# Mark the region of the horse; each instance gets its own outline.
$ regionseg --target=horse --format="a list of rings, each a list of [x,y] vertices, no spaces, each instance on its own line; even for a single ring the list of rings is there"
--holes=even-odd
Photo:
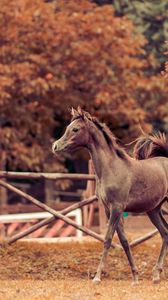
[[[168,243],[168,226],[164,218],[160,213],[160,207],[168,195],[168,158],[163,156],[144,159],[140,160],[132,157],[118,144],[114,135],[106,125],[79,107],[77,110],[72,108],[71,114],[72,114],[71,122],[67,127],[63,136],[52,144],[52,150],[54,154],[60,154],[66,152],[71,153],[81,148],[86,149],[89,153],[93,162],[96,179],[96,192],[97,198],[103,202],[106,214],[109,220],[103,248],[102,256],[95,276],[93,280],[96,284],[100,282],[102,273],[106,267],[108,253],[115,231],[117,232],[120,242],[126,254],[131,269],[134,284],[138,283],[138,271],[133,258],[130,247],[124,232],[122,220],[123,212],[140,213],[147,213],[150,219],[159,231],[163,240],[162,246],[158,260],[153,271],[153,282],[159,282]]]

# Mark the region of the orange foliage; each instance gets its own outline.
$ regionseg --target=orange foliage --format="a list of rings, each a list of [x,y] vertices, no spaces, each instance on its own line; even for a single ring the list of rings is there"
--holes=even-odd
[[[132,22],[125,17],[115,17],[111,6],[98,7],[90,1],[84,0],[60,0],[50,3],[46,3],[42,0],[10,0],[7,4],[6,0],[1,0],[0,37],[1,48],[0,57],[0,98],[1,120],[0,136],[2,145],[8,156],[8,167],[15,169],[48,170],[63,170],[62,163],[55,160],[56,164],[47,159],[54,129],[60,128],[69,117],[68,107],[79,105],[100,116],[102,120],[107,122],[119,137],[123,137],[127,140],[136,136],[140,122],[148,132],[151,128],[149,121],[148,110],[143,110],[144,102],[146,106],[149,98],[151,104],[155,90],[162,91],[164,84],[160,79],[153,78],[151,79],[144,75],[144,70],[150,66],[152,59],[143,59],[145,39],[142,35],[135,34]]]

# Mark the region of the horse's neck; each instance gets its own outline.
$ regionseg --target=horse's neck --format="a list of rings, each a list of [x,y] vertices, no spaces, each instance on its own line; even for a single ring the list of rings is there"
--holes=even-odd
[[[95,132],[93,137],[89,146],[89,150],[93,163],[96,175],[100,179],[103,177],[109,168],[109,164],[112,160],[114,161],[116,157],[115,151],[112,151],[114,150],[110,148],[102,134],[98,131],[99,132]]]

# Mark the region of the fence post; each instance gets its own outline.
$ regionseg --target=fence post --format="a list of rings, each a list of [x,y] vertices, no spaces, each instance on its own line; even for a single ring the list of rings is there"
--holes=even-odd
[[[50,206],[51,205],[56,201],[54,201],[53,190],[53,181],[52,181],[48,179],[44,179],[44,183],[45,197],[45,203]]]
[[[4,187],[0,186],[0,205],[2,206],[7,204],[8,202],[8,195],[7,191]],[[1,171],[5,171],[6,158],[6,154],[3,150],[1,154],[0,165],[0,169]]]

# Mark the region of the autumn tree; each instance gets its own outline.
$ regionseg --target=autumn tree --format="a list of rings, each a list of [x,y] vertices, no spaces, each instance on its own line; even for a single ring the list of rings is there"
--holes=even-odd
[[[166,78],[168,74],[168,61],[166,61],[164,66],[164,70],[162,71],[162,75],[165,75]],[[168,50],[168,41],[166,41],[166,47],[167,45],[166,50]],[[166,51],[165,54],[166,55],[168,56],[168,51]]]
[[[164,53],[165,47],[165,42],[168,38],[168,29],[167,31],[168,23],[167,13],[168,9],[168,4],[167,0],[157,1],[148,0],[144,1],[138,0],[134,1],[130,0],[125,1],[115,0],[95,0],[96,3],[100,5],[111,4],[113,7],[117,16],[122,16],[126,15],[134,22],[137,31],[143,34],[146,38],[148,42],[146,43],[145,48],[147,55],[153,54],[156,59],[152,69],[150,69],[150,72],[161,70],[165,61]]]
[[[0,21],[1,30],[0,35],[1,50],[0,55],[0,118],[1,126],[0,131],[1,147],[6,156],[6,165],[7,169],[23,170],[61,171],[65,170],[63,161],[53,158],[49,155],[52,139],[59,136],[70,118],[68,109],[72,106],[80,105],[85,109],[95,114],[108,124],[117,136],[127,141],[137,136],[139,132],[139,123],[147,131],[151,130],[151,118],[147,107],[148,99],[154,101],[157,80],[154,76],[150,79],[143,71],[150,67],[153,61],[150,57],[144,58],[144,46],[146,42],[145,38],[140,34],[135,33],[134,24],[125,16],[116,18],[112,6],[106,6],[100,7],[88,0],[76,0],[70,1],[60,0],[51,2],[40,0],[12,0],[8,2],[1,0]],[[162,89],[164,84],[159,84],[158,93]]]

